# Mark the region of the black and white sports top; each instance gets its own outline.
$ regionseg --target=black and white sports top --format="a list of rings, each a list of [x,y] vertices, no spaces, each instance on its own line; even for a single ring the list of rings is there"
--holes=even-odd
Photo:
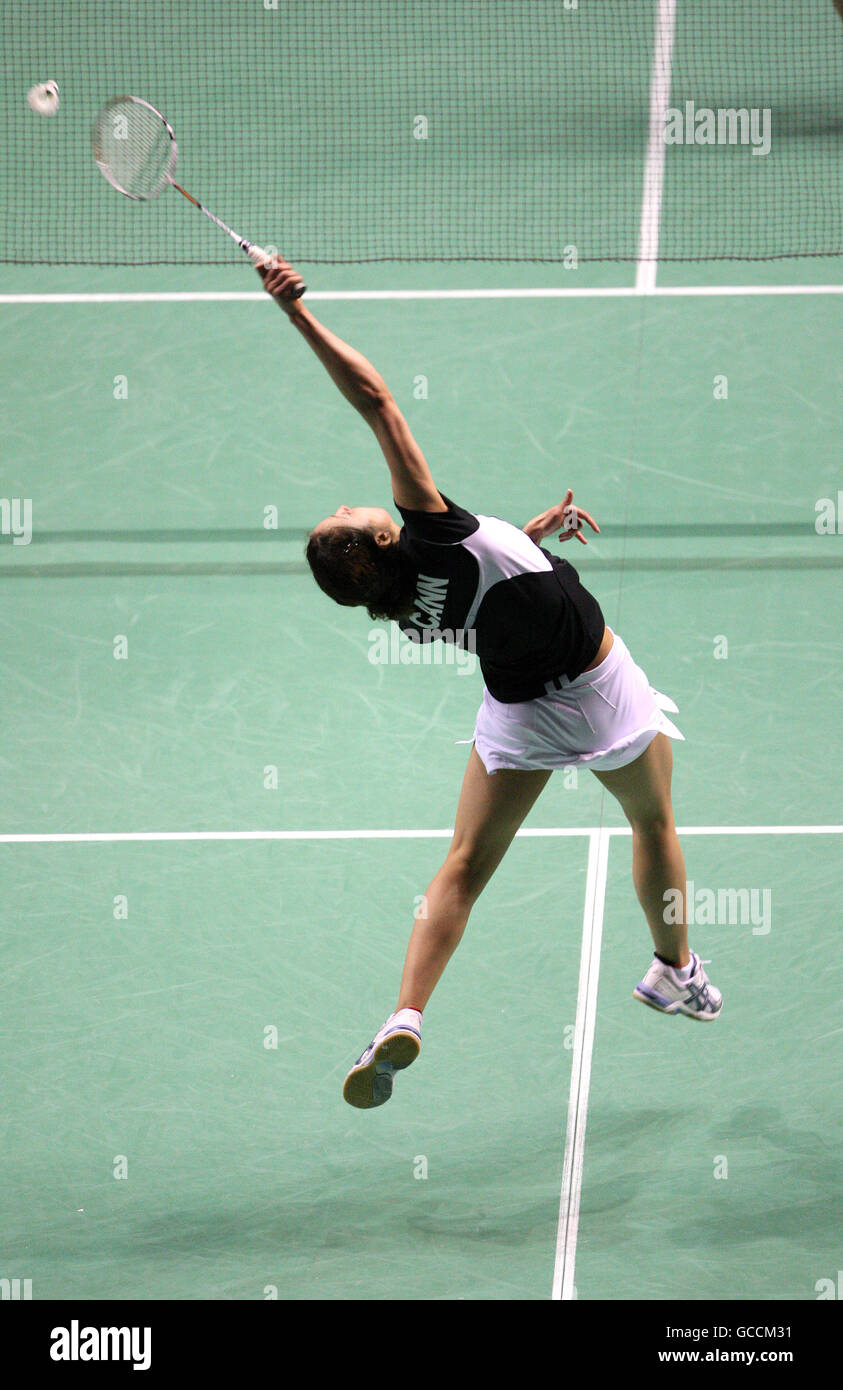
[[[594,660],[604,633],[604,619],[597,600],[581,585],[574,566],[536,544],[518,527],[497,518],[471,514],[441,495],[449,510],[437,513],[398,508],[404,523],[398,541],[418,572],[413,613],[398,623],[402,631],[417,641],[448,640],[476,653],[489,694],[503,703],[515,703],[537,698],[558,688],[560,678],[574,679]]]

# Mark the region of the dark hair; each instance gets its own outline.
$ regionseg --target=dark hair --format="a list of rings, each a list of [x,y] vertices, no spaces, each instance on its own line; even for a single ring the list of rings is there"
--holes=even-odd
[[[365,606],[372,620],[396,619],[408,616],[413,606],[415,592],[416,570],[409,558],[397,542],[379,546],[370,530],[335,525],[332,529],[310,535],[306,548],[306,557],[318,586],[334,601],[344,606]]]

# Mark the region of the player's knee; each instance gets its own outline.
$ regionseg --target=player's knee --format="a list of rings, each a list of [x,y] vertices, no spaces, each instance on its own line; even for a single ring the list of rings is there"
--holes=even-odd
[[[480,853],[464,847],[452,847],[446,859],[445,868],[449,878],[451,890],[463,901],[470,906],[480,894],[488,876],[484,861]]]
[[[668,803],[649,807],[628,815],[629,820],[634,834],[651,842],[663,842],[676,836],[676,832],[672,806]]]

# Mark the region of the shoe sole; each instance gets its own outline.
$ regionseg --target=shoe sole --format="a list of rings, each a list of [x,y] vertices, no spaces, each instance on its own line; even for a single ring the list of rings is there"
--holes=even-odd
[[[722,1011],[722,1003],[716,1013],[706,1013],[686,1010],[679,1003],[666,1007],[662,1007],[636,988],[633,992],[633,997],[655,1011],[670,1016],[683,1016],[696,1021],[717,1021]]]
[[[420,1050],[420,1041],[414,1034],[407,1032],[397,1032],[382,1041],[376,1048],[372,1056],[365,1065],[353,1068],[346,1077],[343,1088],[343,1096],[346,1102],[356,1108],[364,1109],[373,1108],[383,1104],[391,1097],[394,1073],[410,1066],[418,1057]]]

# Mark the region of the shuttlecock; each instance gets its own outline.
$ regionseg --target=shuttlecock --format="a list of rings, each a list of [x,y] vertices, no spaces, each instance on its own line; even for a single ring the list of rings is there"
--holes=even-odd
[[[28,91],[27,100],[30,107],[39,116],[51,116],[56,114],[59,106],[59,90],[58,85],[53,79],[35,85]]]

